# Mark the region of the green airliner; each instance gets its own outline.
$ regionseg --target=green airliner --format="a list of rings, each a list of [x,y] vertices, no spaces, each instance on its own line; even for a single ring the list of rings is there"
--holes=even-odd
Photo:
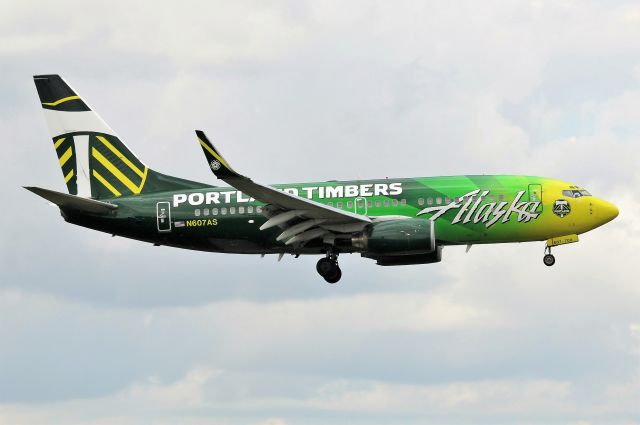
[[[582,187],[556,179],[514,175],[475,175],[404,178],[263,185],[235,171],[202,131],[196,131],[197,140],[214,175],[230,186],[214,186],[155,172],[135,156],[94,110],[58,75],[37,75],[34,79],[68,192],[64,193],[36,187],[25,187],[58,206],[67,222],[116,235],[160,245],[220,253],[262,254],[322,255],[315,268],[328,283],[335,283],[342,278],[337,256],[342,253],[357,253],[383,266],[422,264],[440,262],[443,246],[515,242],[546,241],[543,261],[548,267],[555,263],[551,247],[578,241],[578,235],[607,223],[618,215],[618,209],[613,204],[593,196]]]

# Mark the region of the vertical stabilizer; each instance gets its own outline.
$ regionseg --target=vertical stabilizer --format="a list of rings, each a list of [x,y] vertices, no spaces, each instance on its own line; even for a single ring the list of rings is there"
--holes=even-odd
[[[118,197],[158,191],[201,187],[206,185],[161,174],[151,170],[125,145],[111,128],[59,75],[36,75],[34,80],[64,178],[69,193],[78,196],[97,199]]]

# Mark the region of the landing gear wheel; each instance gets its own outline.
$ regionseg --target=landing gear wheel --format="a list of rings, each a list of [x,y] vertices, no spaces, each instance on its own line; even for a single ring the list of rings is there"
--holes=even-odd
[[[555,263],[555,257],[551,254],[547,254],[543,256],[543,261],[546,266],[553,266]]]
[[[317,262],[316,269],[321,276],[326,277],[324,276],[335,274],[335,269],[338,265],[334,261],[329,258],[322,258]]]
[[[322,258],[317,262],[316,269],[319,274],[329,283],[333,284],[338,282],[342,275],[341,271],[336,260],[327,256],[326,258]]]
[[[337,283],[341,278],[342,274],[341,269],[336,264],[336,271],[334,275],[330,277],[324,276],[324,278],[328,283],[333,284]]]

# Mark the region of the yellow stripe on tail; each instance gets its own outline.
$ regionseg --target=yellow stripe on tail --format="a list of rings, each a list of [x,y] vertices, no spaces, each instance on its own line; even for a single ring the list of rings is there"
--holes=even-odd
[[[142,171],[136,166],[124,155],[107,140],[101,136],[97,136],[97,139],[101,142],[110,150],[121,160],[133,171],[140,177],[144,177],[144,172]]]
[[[72,149],[70,146],[60,158],[59,161],[61,168],[67,162],[72,155]]]
[[[121,193],[113,186],[101,175],[95,170],[93,170],[93,176],[101,183],[110,191],[115,195],[113,196],[120,197]]]
[[[42,105],[55,107],[56,106],[62,103],[73,100],[80,99],[80,97],[76,95],[72,96],[70,96],[63,98],[62,98],[54,102],[43,102]]]
[[[70,179],[74,176],[74,171],[75,170],[71,169],[64,178],[65,179],[65,183],[68,183]]]

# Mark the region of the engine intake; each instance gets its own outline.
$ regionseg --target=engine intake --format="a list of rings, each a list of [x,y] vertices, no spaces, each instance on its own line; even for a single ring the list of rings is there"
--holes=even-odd
[[[434,226],[434,222],[430,220],[418,219],[402,219],[398,220],[382,221],[367,226],[362,232],[352,237],[352,245],[367,257],[386,256],[403,256],[429,254],[436,251],[436,244]]]

